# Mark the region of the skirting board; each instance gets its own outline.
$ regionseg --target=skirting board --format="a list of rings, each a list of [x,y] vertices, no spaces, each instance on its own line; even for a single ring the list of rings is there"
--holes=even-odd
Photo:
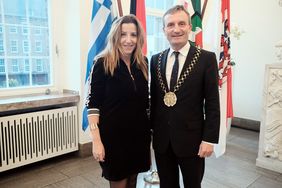
[[[89,143],[79,144],[79,147],[78,156],[83,157],[87,157],[92,155],[92,142],[87,142]]]
[[[232,127],[236,127],[246,129],[255,131],[259,132],[260,128],[260,121],[253,120],[247,119],[236,117],[233,118],[231,123]]]

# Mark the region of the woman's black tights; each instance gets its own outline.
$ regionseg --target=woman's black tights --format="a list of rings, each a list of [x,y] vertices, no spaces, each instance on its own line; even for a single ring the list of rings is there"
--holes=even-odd
[[[134,174],[127,178],[119,181],[110,181],[110,188],[136,188],[137,176],[137,174]]]

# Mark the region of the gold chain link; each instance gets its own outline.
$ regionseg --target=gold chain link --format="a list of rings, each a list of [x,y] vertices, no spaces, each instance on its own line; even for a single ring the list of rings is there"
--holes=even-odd
[[[201,52],[200,48],[197,48],[193,58],[192,59],[191,63],[188,66],[185,71],[181,76],[177,82],[177,84],[175,86],[173,91],[174,93],[179,90],[179,89],[184,82],[185,80],[190,74],[194,68],[194,67],[197,63],[200,56]],[[162,52],[161,52],[158,58],[157,75],[160,85],[160,86],[164,93],[165,93],[169,92],[167,91],[163,80],[161,74],[161,60],[162,56],[165,51],[164,51]]]

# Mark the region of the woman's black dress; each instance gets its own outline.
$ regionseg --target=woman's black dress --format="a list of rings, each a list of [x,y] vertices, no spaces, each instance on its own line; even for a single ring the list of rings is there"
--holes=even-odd
[[[99,128],[102,142],[105,148],[105,161],[100,163],[102,170],[102,176],[111,181],[117,181],[138,173],[148,171],[150,167],[150,127],[146,110],[148,107],[148,83],[141,70],[137,67],[136,63],[131,62],[131,71],[133,78],[131,76],[125,63],[121,60],[112,77],[110,74],[105,74],[105,70],[101,57],[95,64],[92,72],[92,76],[90,82],[90,91],[88,108],[96,108],[100,110]]]

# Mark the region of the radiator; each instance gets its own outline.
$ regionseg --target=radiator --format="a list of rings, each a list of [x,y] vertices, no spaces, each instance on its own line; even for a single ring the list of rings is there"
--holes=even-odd
[[[77,109],[76,105],[71,107],[67,107],[49,110],[38,111],[30,113],[26,113],[15,115],[0,117],[0,172],[49,158],[67,153],[78,150],[78,128]]]

